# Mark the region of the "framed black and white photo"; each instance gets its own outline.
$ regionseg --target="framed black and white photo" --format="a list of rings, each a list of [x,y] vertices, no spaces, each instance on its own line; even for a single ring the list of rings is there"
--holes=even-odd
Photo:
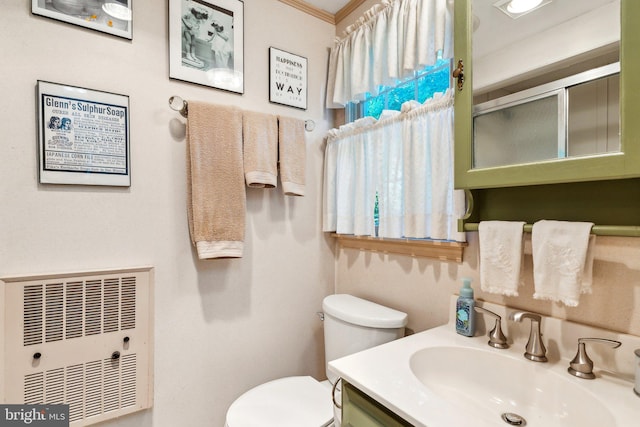
[[[65,22],[126,38],[132,40],[132,15],[131,4],[133,0],[32,0],[32,13]]]
[[[269,47],[269,98],[270,102],[289,106],[307,110],[307,58],[300,56],[273,47]]]
[[[41,184],[69,184],[119,186],[130,186],[130,167],[129,96],[43,81],[37,81],[39,178]]]
[[[244,4],[241,0],[169,0],[169,37],[170,77],[181,80],[242,94],[244,90],[244,42],[243,38]]]

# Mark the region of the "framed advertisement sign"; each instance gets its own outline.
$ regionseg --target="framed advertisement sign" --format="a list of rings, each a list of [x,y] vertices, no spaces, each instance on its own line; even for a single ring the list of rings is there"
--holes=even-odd
[[[130,169],[129,96],[42,81],[37,81],[39,181],[43,184],[68,184],[122,186],[130,186]]]
[[[269,102],[276,103],[306,110],[307,108],[307,58],[302,57],[270,46],[269,51]]]
[[[111,34],[128,39],[132,39],[132,13],[131,6],[132,0],[32,0],[32,13],[38,15],[99,31]]]
[[[169,0],[169,68],[170,78],[177,79],[242,94],[244,90],[244,43],[243,38],[244,28],[244,3],[239,0]]]

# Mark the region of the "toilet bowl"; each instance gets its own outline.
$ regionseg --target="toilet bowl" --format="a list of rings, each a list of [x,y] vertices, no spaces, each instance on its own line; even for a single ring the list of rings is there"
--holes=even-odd
[[[246,392],[234,401],[227,411],[225,427],[327,427],[334,426],[334,408],[331,394],[333,385],[339,379],[327,369],[328,380],[320,382],[309,376],[295,376],[278,379],[259,385]],[[407,318],[406,314],[378,304],[346,294],[337,294],[326,297],[323,302],[324,320],[325,352],[326,362],[384,343],[403,336]],[[335,416],[339,421],[339,411]]]
[[[292,427],[327,427],[332,425],[334,416],[331,398],[331,384],[325,380],[326,386],[309,376],[296,376],[277,379],[257,386],[246,392],[232,403],[227,412],[227,418],[225,427],[246,427],[250,426],[259,427],[265,426]]]

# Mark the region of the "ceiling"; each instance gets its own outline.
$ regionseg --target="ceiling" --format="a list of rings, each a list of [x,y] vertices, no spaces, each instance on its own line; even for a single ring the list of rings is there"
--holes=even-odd
[[[351,0],[305,0],[305,2],[325,11],[329,12],[334,15],[348,4]]]
[[[550,28],[566,22],[606,4],[615,2],[617,0],[553,0],[548,4],[539,8],[528,14],[515,19],[510,18],[504,13],[494,6],[497,0],[473,0],[474,28],[473,41],[474,57],[479,57],[542,32]]]

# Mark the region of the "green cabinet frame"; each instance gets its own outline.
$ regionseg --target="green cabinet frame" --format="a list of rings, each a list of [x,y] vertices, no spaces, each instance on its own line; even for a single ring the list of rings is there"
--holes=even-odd
[[[640,14],[640,0],[621,0],[621,40],[620,53],[621,71],[620,92],[621,126],[621,152],[597,156],[546,161],[528,164],[479,169],[472,169],[472,86],[473,66],[471,58],[472,26],[471,0],[456,0],[454,6],[455,32],[454,43],[455,59],[463,59],[465,83],[462,91],[456,91],[455,110],[455,187],[464,189],[504,187],[616,179],[640,177],[640,81],[637,76],[640,71],[640,33],[635,26]]]
[[[640,32],[635,27],[635,23],[640,17],[640,0],[620,0],[621,30],[620,55],[621,70],[620,89],[621,152],[598,156],[555,160],[519,165],[480,169],[472,169],[472,148],[473,66],[471,58],[472,34],[471,0],[456,0],[454,4],[454,47],[456,62],[461,59],[464,64],[464,87],[455,93],[455,187],[467,190],[467,215],[459,222],[459,231],[476,231],[479,222],[489,220],[512,220],[525,221],[530,224],[541,219],[594,222],[593,234],[620,236],[640,236],[640,78]]]
[[[342,397],[342,427],[414,427],[409,423],[355,387],[343,380]]]

